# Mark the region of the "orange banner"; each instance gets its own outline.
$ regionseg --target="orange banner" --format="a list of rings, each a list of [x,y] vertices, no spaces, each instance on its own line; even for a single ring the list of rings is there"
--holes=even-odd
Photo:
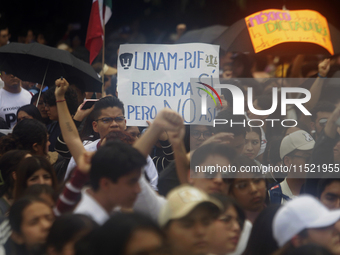
[[[290,42],[304,42],[317,44],[325,48],[333,55],[334,53],[333,46],[331,41],[328,23],[325,17],[316,11],[306,10],[291,11],[287,10],[270,9],[255,13],[245,18],[248,30],[254,49],[255,53],[257,53],[281,43]]]

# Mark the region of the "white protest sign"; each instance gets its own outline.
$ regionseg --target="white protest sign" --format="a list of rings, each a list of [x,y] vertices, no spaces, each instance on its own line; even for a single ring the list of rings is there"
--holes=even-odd
[[[134,126],[147,126],[146,120],[152,121],[158,112],[166,106],[178,112],[183,117],[185,124],[202,124],[201,109],[196,107],[195,101],[190,98],[195,93],[197,94],[202,93],[197,87],[203,85],[197,84],[191,84],[190,79],[192,78],[206,82],[219,77],[219,46],[200,43],[192,43],[188,44],[166,45],[139,44],[121,45],[119,50],[118,65],[118,95],[120,100],[124,103],[127,125]],[[214,115],[215,110],[209,109],[208,115]],[[211,121],[214,116],[203,116]]]

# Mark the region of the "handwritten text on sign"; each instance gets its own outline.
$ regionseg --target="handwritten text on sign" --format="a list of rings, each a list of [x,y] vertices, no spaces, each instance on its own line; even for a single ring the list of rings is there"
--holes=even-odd
[[[197,87],[202,85],[189,83],[191,78],[219,78],[219,46],[200,43],[193,43],[191,44],[165,45],[153,45],[141,44],[121,45],[119,50],[118,69],[118,92],[119,98],[123,101],[125,109],[125,116],[127,120],[127,125],[134,126],[147,126],[146,120],[153,120],[158,112],[165,107],[169,107],[182,115],[186,124],[193,124],[200,123],[201,115],[200,107],[194,111],[196,114],[190,114],[190,108],[195,109],[196,107],[196,102],[190,98],[194,93],[200,93]],[[203,116],[212,122],[215,112],[214,108],[208,112],[212,116]]]
[[[333,47],[330,36],[328,24],[326,18],[317,12],[309,10],[290,11],[285,10],[270,9],[255,13],[245,18],[248,30],[254,49],[255,53],[259,52],[281,43],[288,42],[305,42],[317,44],[325,48],[332,54],[334,54]]]

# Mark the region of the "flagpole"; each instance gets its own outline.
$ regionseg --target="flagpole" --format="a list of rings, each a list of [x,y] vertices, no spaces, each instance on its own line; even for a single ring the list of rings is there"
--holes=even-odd
[[[102,97],[106,96],[106,94],[104,90],[104,78],[105,74],[104,73],[105,57],[105,14],[103,13],[103,39],[102,56]],[[103,3],[103,8],[105,7]]]

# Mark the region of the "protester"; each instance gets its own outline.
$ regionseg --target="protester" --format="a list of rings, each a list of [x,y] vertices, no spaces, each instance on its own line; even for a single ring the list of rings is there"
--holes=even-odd
[[[91,233],[85,240],[89,240],[90,244],[85,252],[77,250],[76,254],[86,254],[91,255],[100,254],[104,255],[117,254],[125,255],[140,254],[163,254],[164,244],[164,235],[156,223],[151,220],[147,217],[134,213],[117,213],[110,218],[105,224]],[[76,244],[76,248],[81,245]]]
[[[49,146],[49,151],[55,151],[55,146],[57,142],[57,138],[61,133],[61,132],[58,121],[58,113],[56,104],[58,103],[55,96],[54,91],[55,91],[55,87],[54,86],[50,88],[44,93],[44,97],[45,109],[50,120],[53,121],[49,127],[48,128],[50,145]],[[67,88],[69,89],[65,92],[64,99],[66,102],[71,115],[75,114],[78,107],[77,95],[75,91],[71,88]]]
[[[83,237],[98,227],[96,223],[88,217],[84,215],[78,214],[67,214],[59,217],[55,220],[51,228],[47,237],[46,244],[47,255],[54,255],[61,254],[59,255],[75,254],[75,243]]]
[[[271,188],[269,192],[270,196],[271,203],[285,203],[290,200],[294,198],[300,194],[303,184],[305,183],[306,173],[307,172],[303,171],[305,168],[305,164],[309,163],[310,161],[311,154],[315,144],[314,140],[310,134],[301,130],[299,130],[294,132],[283,138],[280,148],[280,156],[282,160],[284,165],[292,169],[298,169],[295,171],[289,171],[284,181]]]
[[[17,109],[24,105],[29,104],[32,96],[29,92],[21,88],[21,80],[13,75],[5,72],[6,71],[1,71],[0,79],[4,82],[4,87],[0,91],[0,115],[6,122],[9,128],[13,128],[17,121],[16,117],[16,113]]]
[[[41,156],[34,156],[23,159],[17,167],[15,176],[16,176],[14,192],[14,199],[16,200],[23,196],[26,188],[35,184],[45,184],[51,186],[56,191],[58,183],[54,172],[53,168],[50,163],[45,157]]]
[[[15,182],[15,177],[17,168],[22,159],[26,157],[31,156],[28,151],[20,150],[11,150],[6,153],[0,157],[1,184],[0,191],[0,217],[6,214],[9,208],[13,203],[14,192]]]
[[[326,206],[329,210],[332,210],[340,208],[340,179],[330,178],[326,178],[326,175],[325,178],[320,179],[318,185],[317,192],[317,196],[322,204]]]
[[[12,235],[5,245],[6,254],[36,254],[44,251],[44,245],[51,226],[54,220],[54,216],[52,210],[49,205],[45,203],[45,201],[39,198],[31,197],[24,197],[14,203],[9,212],[9,221],[12,231]]]
[[[169,245],[170,254],[177,255],[191,255],[208,254],[211,243],[210,243],[214,228],[214,222],[219,215],[222,206],[219,202],[212,199],[205,193],[196,188],[185,185],[174,189],[167,195],[167,202],[162,209],[159,216],[159,224],[165,233],[168,247]]]
[[[212,195],[216,198],[223,204],[223,211],[214,224],[215,230],[214,229],[215,235],[211,235],[211,253],[218,255],[223,255],[228,254],[235,251],[238,244],[243,227],[245,219],[245,215],[242,208],[232,199],[226,196],[218,195]]]
[[[288,202],[282,206],[274,217],[273,226],[273,235],[279,246],[282,250],[282,252],[292,247],[299,247],[305,244],[314,244],[322,246],[328,249],[333,254],[340,254],[340,244],[339,240],[340,236],[340,211],[336,210],[334,211],[330,211],[318,201],[314,198],[310,196],[305,195],[294,199]]]
[[[37,120],[31,119],[25,119],[18,123],[14,128],[12,134],[2,137],[0,141],[0,155],[2,155],[6,152],[13,149],[18,149],[25,150],[29,151],[32,155],[39,155],[46,156],[48,152],[48,146],[51,144],[48,140],[48,135],[47,130],[44,124],[43,124]]]
[[[251,231],[246,249],[242,255],[255,255],[259,254],[264,255],[270,255],[279,248],[273,236],[273,232],[272,227],[273,219],[280,207],[280,205],[270,205],[261,212],[256,219],[254,223]]]
[[[19,108],[16,115],[17,117],[17,122],[19,122],[23,120],[24,119],[35,119],[39,121],[43,122],[42,116],[41,115],[38,109],[34,105],[28,104],[29,105],[25,105]]]

